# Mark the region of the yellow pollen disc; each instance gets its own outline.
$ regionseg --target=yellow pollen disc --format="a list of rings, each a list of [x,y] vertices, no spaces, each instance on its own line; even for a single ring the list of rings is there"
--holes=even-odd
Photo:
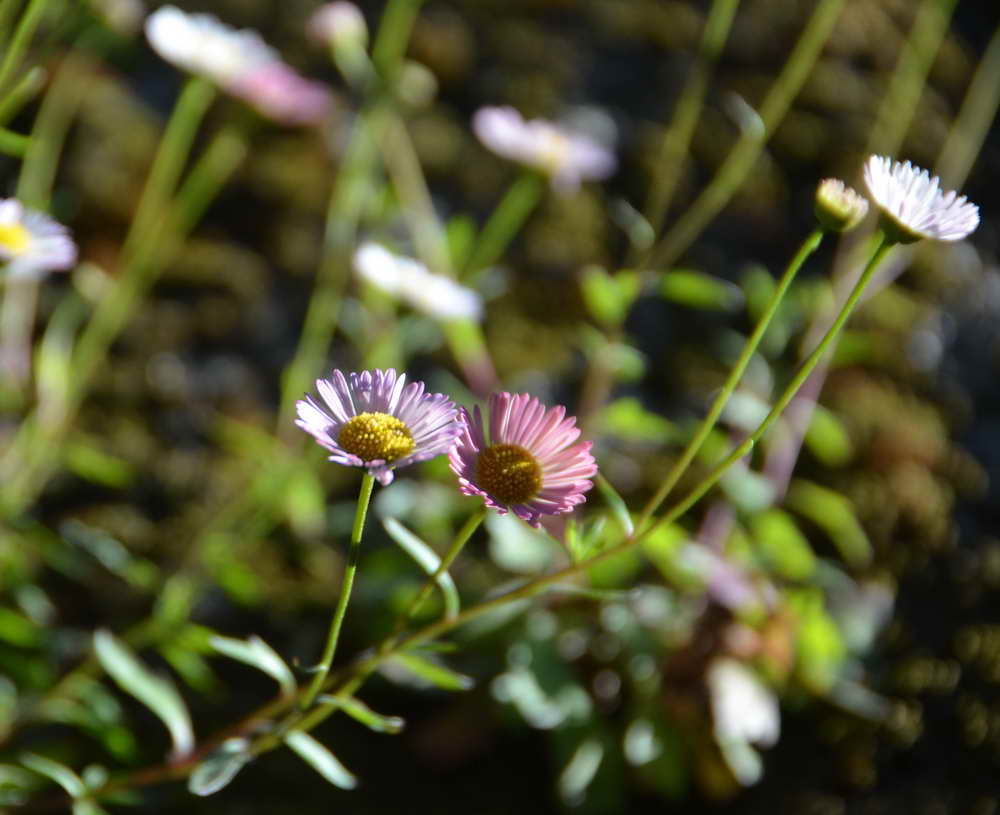
[[[0,224],[0,250],[4,250],[11,255],[17,255],[23,252],[28,247],[30,240],[30,234],[28,230],[20,224]]]
[[[476,484],[504,504],[519,504],[528,501],[538,493],[542,485],[541,469],[535,458],[525,449],[517,445],[499,444],[485,448],[480,454],[477,463]]]
[[[346,451],[359,457],[364,461],[381,460],[391,462],[412,452],[415,446],[412,436],[406,424],[396,417],[383,413],[369,413],[365,412],[353,417],[342,426],[338,435],[338,443]]]

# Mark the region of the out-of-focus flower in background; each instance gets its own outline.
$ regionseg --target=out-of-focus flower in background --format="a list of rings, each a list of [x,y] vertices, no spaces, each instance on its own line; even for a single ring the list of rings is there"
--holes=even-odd
[[[67,228],[43,213],[27,209],[16,199],[1,199],[0,204],[0,262],[4,263],[4,275],[12,277],[39,278],[51,271],[69,269],[76,263],[77,248]]]
[[[824,229],[834,232],[844,232],[852,230],[863,221],[869,210],[869,201],[839,179],[829,178],[822,180],[818,185],[815,198],[815,216]]]
[[[148,16],[145,27],[147,39],[159,55],[178,68],[203,77],[254,107],[264,115],[284,124],[299,125],[319,123],[327,114],[332,100],[325,85],[301,77],[254,31],[233,29],[208,14],[188,14],[172,6],[165,6]]]
[[[597,466],[590,452],[591,442],[575,443],[580,434],[575,417],[567,416],[563,405],[548,409],[536,398],[528,394],[512,394],[505,392],[491,395],[488,403],[489,423],[487,429],[478,405],[471,416],[463,407],[464,430],[450,455],[450,466],[459,478],[460,489],[464,494],[482,497],[487,506],[503,514],[510,511],[533,526],[538,527],[542,516],[562,514],[585,502],[585,494],[593,485],[589,479],[597,473]]]
[[[448,277],[430,272],[425,265],[413,259],[397,255],[377,243],[366,243],[359,247],[354,256],[354,268],[359,277],[428,316],[441,320],[464,319],[480,319],[482,312],[482,300],[479,294]]]
[[[334,370],[330,379],[316,380],[319,400],[310,395],[297,402],[297,425],[315,438],[318,443],[331,452],[329,460],[346,466],[363,467],[384,486],[392,482],[395,469],[447,453],[462,430],[455,404],[442,393],[426,393],[423,381],[406,384],[406,375],[388,369],[350,373],[346,378],[340,370]]]
[[[770,747],[776,743],[780,734],[780,711],[777,697],[756,675],[752,670],[736,660],[728,657],[714,659],[708,670],[706,680],[708,686],[715,736],[727,763],[738,781],[746,786],[756,783],[762,775],[762,761],[753,746]]]
[[[888,238],[899,243],[911,243],[925,238],[944,241],[955,241],[963,239],[976,229],[979,223],[979,208],[954,191],[942,192],[938,178],[906,161],[902,163],[883,156],[871,155],[866,163],[864,170],[865,181],[871,195],[883,214],[882,223]]]
[[[604,180],[615,172],[617,163],[613,152],[588,135],[564,129],[548,121],[540,119],[526,120],[512,107],[485,107],[478,110],[473,116],[473,128],[478,138],[485,146],[498,155],[532,168],[548,176],[557,192],[567,193],[575,191],[584,180]]]

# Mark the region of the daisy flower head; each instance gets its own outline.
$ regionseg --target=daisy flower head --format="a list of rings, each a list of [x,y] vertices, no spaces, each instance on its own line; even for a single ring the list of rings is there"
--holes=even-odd
[[[616,160],[611,150],[584,134],[570,131],[548,121],[540,119],[525,120],[518,111],[511,107],[485,107],[478,110],[473,116],[473,129],[481,143],[497,155],[533,168],[550,177],[552,185],[558,192],[567,193],[575,191],[584,180],[602,180],[613,174],[616,168]]]
[[[153,48],[162,58],[181,69],[204,78],[254,107],[264,115],[282,123],[294,125],[315,123],[324,117],[330,105],[330,95],[324,85],[299,76],[255,31],[234,29],[208,14],[189,14],[169,4],[158,9],[147,18],[145,26],[146,37]]]
[[[4,264],[5,276],[37,279],[54,270],[65,270],[74,266],[77,256],[77,248],[71,237],[68,229],[43,213],[27,209],[16,199],[0,199],[0,263]]]
[[[406,383],[406,375],[387,369],[345,374],[338,370],[333,371],[330,379],[317,380],[318,399],[310,395],[297,402],[298,425],[331,453],[329,460],[346,466],[363,467],[384,486],[392,482],[395,469],[432,458],[448,452],[462,430],[456,407],[447,396],[437,393],[427,393],[423,382]]]
[[[815,215],[821,226],[826,230],[834,232],[847,232],[858,226],[868,213],[869,201],[839,179],[827,178],[819,183],[815,197]]]
[[[956,241],[964,238],[976,229],[979,223],[979,208],[954,191],[942,192],[938,178],[906,161],[902,163],[883,156],[871,155],[866,163],[864,170],[865,182],[873,199],[882,212],[883,229],[890,240],[899,243],[911,243],[924,238],[946,241]]]
[[[512,394],[503,392],[491,395],[488,402],[488,427],[478,406],[471,414],[462,407],[463,431],[449,455],[449,464],[458,477],[461,491],[466,495],[481,496],[489,507],[503,514],[510,512],[537,528],[543,515],[556,515],[567,512],[586,500],[585,494],[593,485],[591,479],[598,470],[590,450],[592,442],[575,442],[580,435],[575,416],[567,417],[565,407],[559,406],[547,409],[538,399],[528,394]]]

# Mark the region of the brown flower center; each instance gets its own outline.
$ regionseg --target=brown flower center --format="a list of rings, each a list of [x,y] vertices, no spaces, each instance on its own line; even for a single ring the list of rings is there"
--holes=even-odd
[[[404,422],[393,416],[383,413],[366,413],[356,415],[343,425],[338,435],[338,443],[346,451],[359,457],[364,461],[381,460],[391,462],[412,452],[415,446],[410,430]]]
[[[516,445],[498,444],[485,448],[478,457],[476,472],[476,484],[501,502],[508,505],[524,503],[537,495],[542,485],[542,475],[540,466],[534,457],[525,449]]]

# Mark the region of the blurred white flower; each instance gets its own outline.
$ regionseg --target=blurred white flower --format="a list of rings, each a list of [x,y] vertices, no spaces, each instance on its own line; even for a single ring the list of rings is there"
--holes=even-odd
[[[315,40],[328,46],[367,47],[368,31],[364,16],[357,6],[352,3],[340,0],[322,5],[311,15],[306,25],[307,33]]]
[[[413,259],[396,255],[379,244],[367,243],[357,249],[354,256],[354,267],[359,277],[429,316],[442,320],[459,319],[478,319],[482,312],[482,300],[478,293],[461,285],[450,278],[432,273],[421,263]]]
[[[616,169],[616,159],[609,149],[586,135],[566,130],[550,122],[540,119],[524,120],[518,111],[510,107],[485,107],[474,113],[473,128],[480,141],[489,149],[501,156],[533,168],[549,176],[555,189],[561,192],[573,192],[585,180],[599,180],[609,177]]]
[[[39,278],[51,271],[69,269],[76,263],[77,248],[71,237],[67,228],[43,213],[25,209],[17,199],[0,199],[0,262],[5,263],[4,274],[11,277]]]
[[[322,120],[330,106],[330,94],[322,84],[302,78],[254,31],[233,29],[208,14],[188,14],[173,6],[163,6],[147,18],[145,28],[147,39],[160,56],[177,67],[203,77],[258,109],[264,115],[287,124],[311,124]]]
[[[773,692],[760,681],[753,671],[734,659],[723,657],[714,660],[708,669],[707,680],[716,739],[730,767],[740,784],[749,785],[758,782],[762,770],[760,757],[750,745],[772,746],[777,742],[780,732],[780,713],[778,701]]]
[[[956,241],[964,238],[977,228],[979,221],[978,207],[954,191],[944,192],[940,189],[940,179],[906,161],[902,163],[883,156],[871,155],[866,163],[864,170],[865,181],[871,195],[883,213],[883,226],[889,239],[901,243],[910,243],[925,238],[946,241]]]

